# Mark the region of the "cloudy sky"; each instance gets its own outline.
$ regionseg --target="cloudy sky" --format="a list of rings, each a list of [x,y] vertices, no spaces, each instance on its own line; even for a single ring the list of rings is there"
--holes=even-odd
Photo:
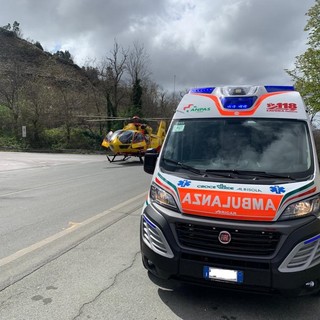
[[[239,84],[272,84],[283,85],[292,84],[291,80],[284,70],[293,68],[296,56],[304,52],[308,35],[304,30],[308,18],[305,13],[315,4],[315,0],[10,0],[0,0],[0,27],[18,20],[24,39],[39,41],[46,51],[69,50],[77,64],[81,66],[90,61],[98,63],[111,54],[115,39],[124,48],[132,47],[134,42],[141,44],[150,58],[149,67],[152,79],[166,90],[183,90],[196,86]]]

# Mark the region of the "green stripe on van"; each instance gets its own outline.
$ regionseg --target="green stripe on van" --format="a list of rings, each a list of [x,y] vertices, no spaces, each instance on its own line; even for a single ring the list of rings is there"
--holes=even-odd
[[[282,200],[280,204],[280,208],[284,202],[290,197],[299,193],[300,193],[305,190],[313,186],[314,185],[314,181],[312,181],[312,182],[306,185],[292,191],[285,195]]]
[[[158,174],[158,175],[161,179],[162,180],[169,185],[174,189],[179,199],[179,195],[177,187],[171,182],[165,178],[159,173]]]

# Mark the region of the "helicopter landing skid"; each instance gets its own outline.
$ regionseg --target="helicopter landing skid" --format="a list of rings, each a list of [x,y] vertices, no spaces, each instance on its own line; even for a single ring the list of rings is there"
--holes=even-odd
[[[121,159],[116,160],[116,157],[120,155],[113,155],[113,156],[111,159],[107,154],[107,158],[110,163],[115,162],[125,161],[126,160],[130,158],[130,156],[123,156],[123,158]]]
[[[119,162],[128,160],[128,159],[132,157],[128,155],[113,155],[111,156],[113,157],[109,157],[108,155],[106,155],[108,160],[110,163],[115,162]],[[136,156],[139,158],[141,164],[143,164],[143,156],[141,155]],[[116,161],[116,157],[119,156],[117,157],[122,156],[124,157],[121,159],[117,159]]]

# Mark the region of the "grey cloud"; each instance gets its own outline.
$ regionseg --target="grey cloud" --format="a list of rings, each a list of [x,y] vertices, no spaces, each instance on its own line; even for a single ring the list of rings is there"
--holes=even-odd
[[[98,61],[111,52],[115,38],[125,48],[131,46],[134,40],[142,43],[150,57],[150,64],[153,80],[166,89],[172,90],[174,75],[177,89],[211,84],[254,83],[288,84],[290,80],[284,69],[292,66],[296,55],[303,53],[307,36],[303,30],[307,21],[306,12],[314,4],[314,0],[295,1],[289,0],[205,0],[199,1],[167,0],[163,1],[151,0],[60,0],[52,1],[38,0],[10,1],[0,0],[0,26],[16,20],[20,23],[24,37],[40,42],[46,50],[54,50],[56,44],[60,44],[64,49],[69,50],[79,65],[89,58]]]

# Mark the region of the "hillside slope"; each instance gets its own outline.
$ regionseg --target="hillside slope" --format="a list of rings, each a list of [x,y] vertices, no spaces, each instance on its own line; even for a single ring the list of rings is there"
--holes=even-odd
[[[73,86],[82,86],[88,84],[88,79],[86,76],[84,71],[77,65],[69,62],[42,50],[35,45],[23,39],[17,38],[13,32],[0,28],[0,75],[5,76],[10,74],[16,72],[18,67],[22,75],[40,77],[45,79],[52,84],[53,83],[67,83]]]

